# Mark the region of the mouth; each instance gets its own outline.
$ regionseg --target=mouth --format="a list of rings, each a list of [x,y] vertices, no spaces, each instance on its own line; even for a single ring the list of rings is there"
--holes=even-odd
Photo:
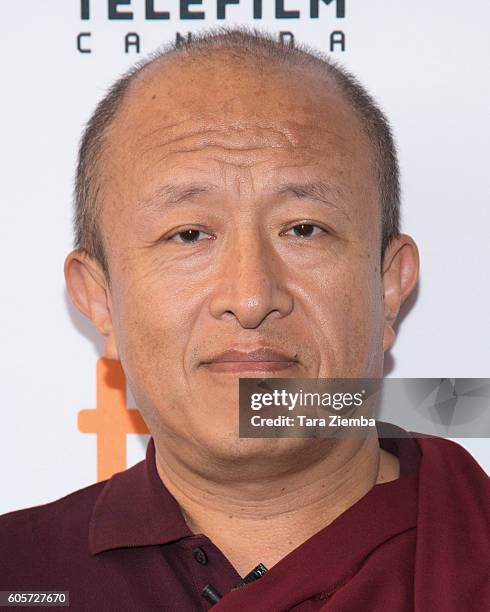
[[[280,351],[270,348],[262,347],[252,351],[242,351],[234,349],[223,352],[201,363],[204,368],[212,372],[227,373],[248,372],[267,372],[284,370],[300,366],[296,356],[288,355]]]
[[[263,361],[251,361],[249,362],[243,361],[237,362],[214,362],[202,365],[207,369],[213,372],[234,372],[232,373],[248,371],[278,371],[298,366],[298,362],[285,362]]]

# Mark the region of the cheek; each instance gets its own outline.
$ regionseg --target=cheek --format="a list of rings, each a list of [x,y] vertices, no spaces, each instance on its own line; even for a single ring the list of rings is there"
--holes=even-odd
[[[384,328],[382,284],[379,273],[375,273],[358,279],[350,295],[348,306],[351,329],[349,336],[351,349],[355,355],[354,362],[358,363],[361,368],[361,375],[377,376],[383,359],[383,332]]]
[[[348,377],[355,376],[375,375],[382,351],[383,333],[383,314],[382,285],[378,269],[363,261],[363,265],[351,265],[333,279],[325,279],[320,288],[320,294],[316,307],[322,335],[327,356],[326,360],[335,363],[336,375]]]
[[[171,372],[182,368],[184,354],[191,328],[190,322],[193,305],[181,296],[171,294],[164,285],[157,282],[151,283],[138,283],[133,281],[130,285],[131,289],[120,293],[119,298],[115,306],[114,328],[121,362],[134,395],[139,395],[138,389],[144,389],[145,398],[161,395],[165,380]],[[173,379],[182,380],[182,371],[178,376],[172,375]]]

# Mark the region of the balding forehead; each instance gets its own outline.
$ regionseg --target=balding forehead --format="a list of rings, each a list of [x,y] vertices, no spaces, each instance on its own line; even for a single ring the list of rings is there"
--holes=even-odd
[[[309,109],[305,112],[311,112],[311,106],[318,106],[324,96],[335,99],[337,104],[346,107],[348,112],[352,112],[338,92],[333,80],[318,67],[285,64],[276,58],[257,57],[240,51],[238,55],[231,49],[213,49],[204,56],[174,52],[157,60],[146,67],[136,76],[128,89],[120,113],[126,111],[135,105],[139,109],[156,100],[161,112],[178,116],[180,111],[192,112],[196,118],[206,115],[209,108],[218,113],[243,109],[251,120],[256,112],[259,119],[261,107],[274,106],[284,111],[293,100],[297,109],[301,104]]]
[[[239,63],[233,58],[234,66],[222,62],[223,58],[216,53],[216,57],[206,59],[205,65],[191,64],[187,57],[162,61],[131,87],[114,123],[115,132],[119,130],[126,143],[129,139],[136,146],[157,136],[170,144],[195,133],[208,133],[226,130],[227,141],[232,144],[234,134],[238,138],[246,131],[252,146],[255,135],[257,142],[273,146],[301,146],[313,143],[333,129],[330,124],[345,124],[339,137],[345,138],[362,132],[362,124],[351,109],[331,86],[320,83],[310,75],[304,74],[301,80],[282,68],[259,73],[250,63]]]
[[[133,124],[120,131],[117,145],[107,160],[110,175],[114,178],[124,170],[132,174],[137,167],[141,170],[135,176],[135,180],[142,180],[147,168],[155,167],[174,172],[184,163],[188,168],[197,153],[206,152],[206,158],[210,161],[226,158],[227,163],[242,167],[265,164],[273,157],[283,166],[317,164],[319,160],[326,160],[334,155],[340,164],[345,157],[368,159],[370,151],[369,145],[357,139],[356,134],[349,126],[339,126],[337,118],[322,125],[281,117],[265,117],[261,120],[231,117],[218,121],[212,115],[175,121],[170,117],[158,117],[158,113],[146,113],[144,117],[140,115]]]
[[[258,75],[265,71],[277,74],[283,71],[286,75],[296,68],[305,74],[308,70],[307,65],[301,67],[293,61],[286,63],[282,62],[276,57],[268,57],[263,54],[257,54],[253,52],[229,47],[205,49],[205,51],[194,49],[185,52],[177,50],[172,51],[146,64],[140,72],[136,75],[132,82],[135,87],[154,78],[175,76],[190,71],[194,71],[198,73],[207,67],[214,71],[220,70],[235,73],[249,71]]]
[[[371,146],[367,139],[360,136],[362,129],[350,108],[331,91],[312,81],[310,91],[305,92],[304,83],[296,87],[281,73],[272,77],[251,72],[248,68],[230,72],[229,64],[223,69],[231,75],[225,87],[221,87],[218,73],[223,67],[208,62],[201,71],[187,64],[177,80],[176,71],[182,64],[176,61],[138,83],[111,128],[109,139],[110,152],[103,162],[103,177],[107,189],[123,180],[132,181],[135,192],[143,188],[139,184],[153,182],[155,177],[189,168],[194,162],[214,164],[218,159],[236,167],[267,167],[272,157],[276,167],[317,165],[320,161],[335,157],[335,165],[341,173],[343,164],[347,173],[353,159],[361,166],[371,163]],[[262,92],[259,97],[254,88]]]

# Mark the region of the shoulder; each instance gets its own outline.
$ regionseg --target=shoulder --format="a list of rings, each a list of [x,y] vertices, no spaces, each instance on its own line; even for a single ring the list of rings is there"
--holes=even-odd
[[[0,543],[6,538],[33,529],[48,529],[55,525],[58,529],[61,521],[66,522],[81,521],[89,515],[97,498],[107,481],[102,481],[72,492],[56,500],[43,504],[17,510],[0,515]]]
[[[6,513],[0,516],[0,575],[5,580],[9,579],[10,587],[16,578],[28,571],[33,578],[43,575],[45,568],[52,567],[88,548],[88,529],[95,502],[108,481],[102,481],[72,492],[61,498],[51,502]]]
[[[460,444],[451,439],[423,434],[416,432],[409,432],[415,437],[423,455],[449,462],[452,465],[462,467],[466,466],[467,469],[474,471],[481,476],[488,477],[483,469],[467,449]]]
[[[468,609],[469,603],[478,602],[470,609],[481,610],[485,597],[485,586],[488,581],[488,527],[490,520],[490,479],[483,469],[469,452],[457,442],[440,437],[431,437],[414,434],[422,453],[418,477],[417,540],[416,573],[418,577],[419,598],[424,594],[429,609],[444,608],[458,609]],[[435,566],[438,580],[433,579]],[[444,585],[438,590],[437,583]]]
[[[478,512],[484,512],[487,516],[490,511],[490,477],[466,448],[453,440],[410,432],[416,439],[422,454],[420,474],[420,479],[427,491],[443,492],[448,499],[464,498],[467,510],[472,502]]]

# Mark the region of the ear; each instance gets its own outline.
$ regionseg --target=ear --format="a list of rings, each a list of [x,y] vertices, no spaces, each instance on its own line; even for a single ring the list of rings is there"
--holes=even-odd
[[[112,306],[110,290],[104,273],[99,263],[94,259],[83,249],[76,249],[67,256],[64,266],[65,280],[71,300],[75,307],[92,321],[98,330],[104,337],[104,354],[110,359],[119,359],[114,335],[112,319]]]
[[[387,248],[383,260],[384,311],[384,325],[383,350],[385,351],[393,345],[396,335],[393,327],[402,304],[414,289],[419,277],[419,254],[417,246],[413,239],[405,234],[400,234],[400,236],[394,239]]]

